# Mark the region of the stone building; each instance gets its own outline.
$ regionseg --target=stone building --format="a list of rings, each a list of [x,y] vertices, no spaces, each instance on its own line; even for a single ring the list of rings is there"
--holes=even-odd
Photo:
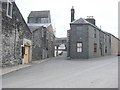
[[[65,37],[57,38],[56,36],[55,41],[55,56],[58,56],[61,52],[66,51],[67,51],[67,37]]]
[[[54,57],[54,52],[55,40],[55,36],[53,28],[51,22],[50,11],[48,10],[46,11],[31,11],[31,12],[28,17],[28,25],[30,29],[32,32],[32,36],[33,36],[32,40],[33,42],[33,46],[32,51],[33,51],[32,55],[32,59],[35,60],[46,59],[44,58]]]
[[[60,49],[66,51],[67,47],[67,37],[62,37],[60,38],[55,38],[55,46],[58,47],[59,50],[60,45],[64,45],[66,47],[64,49]]]
[[[0,2],[0,66],[2,66],[2,2]]]
[[[23,17],[18,8],[15,2],[11,2],[11,0],[6,1],[8,2],[4,2],[0,3],[0,8],[1,6],[0,13],[0,24],[2,24],[0,31],[0,38],[1,36],[0,45],[0,51],[2,51],[2,53],[0,53],[0,56],[2,56],[2,65],[5,66],[20,64],[26,64],[30,62],[31,61],[32,47],[31,48],[32,44],[31,42],[32,36],[32,34],[24,19],[23,18]]]
[[[118,53],[118,42],[119,42],[118,38],[117,38],[113,35],[111,33],[111,55],[117,55]]]
[[[120,39],[111,34],[110,33],[111,37],[111,55],[120,55]]]
[[[78,59],[80,58],[85,59],[97,57],[109,55],[111,54],[111,37],[109,33],[103,31],[99,28],[97,27],[95,23],[95,19],[91,16],[92,17],[87,17],[87,19],[79,18],[81,19],[73,20],[70,24],[70,31],[69,29],[67,33],[68,39],[68,54],[67,56],[74,59]]]

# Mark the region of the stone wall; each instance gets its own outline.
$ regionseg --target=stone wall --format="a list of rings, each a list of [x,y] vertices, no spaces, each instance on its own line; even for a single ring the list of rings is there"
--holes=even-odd
[[[119,46],[119,41],[115,36],[111,35],[111,55],[117,55],[118,53],[118,46],[119,48],[118,44]]]
[[[41,34],[42,27],[40,27],[40,28],[35,30],[34,32],[33,30],[32,39],[33,44],[32,49],[32,53],[33,51],[32,56],[32,60],[41,60],[42,58],[42,47],[41,43],[42,45]]]
[[[47,29],[48,33],[48,57],[54,57],[54,53],[55,49],[54,50],[55,46],[55,38],[52,26],[51,24],[50,27],[49,25]]]
[[[69,45],[70,49],[70,58],[76,59],[81,58],[87,59],[88,57],[88,26],[86,25],[75,24],[71,24],[70,27],[71,27],[70,34],[70,47]],[[77,52],[77,47],[76,49],[77,45],[77,42],[79,42],[83,43],[83,49],[81,53],[79,52]]]
[[[0,66],[2,66],[2,3],[0,1]]]
[[[5,3],[2,4],[2,12],[3,10],[2,15],[2,33],[3,39],[2,37],[3,41],[2,39],[3,48],[2,46],[3,50],[2,49],[3,53],[2,54],[3,58],[2,56],[2,61],[3,65],[7,66],[12,65],[14,65],[22,63],[21,45],[23,45],[23,39],[25,38],[29,40],[31,40],[32,36],[32,34],[29,29],[22,16],[18,8],[14,2],[12,3],[13,5],[13,11],[12,18],[7,17],[7,13],[6,15],[7,9],[7,4]]]
[[[52,26],[45,28],[47,27],[40,26],[42,27],[40,27],[37,29],[33,31],[32,38],[33,43],[32,50],[32,60],[39,60],[47,58],[54,57],[54,48],[55,36],[54,36],[52,31],[51,33],[50,27]]]

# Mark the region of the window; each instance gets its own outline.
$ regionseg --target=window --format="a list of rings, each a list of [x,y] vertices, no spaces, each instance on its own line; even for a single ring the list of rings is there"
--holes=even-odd
[[[107,35],[105,35],[105,42],[107,42]]]
[[[94,43],[94,52],[97,52],[97,43]]]
[[[12,18],[12,10],[13,6],[11,2],[8,0],[7,5],[7,16],[11,18]]]
[[[83,45],[80,41],[78,44],[77,42],[77,52],[82,52]]]
[[[29,17],[31,18],[27,18],[29,19],[28,22],[29,23],[35,23],[36,22],[36,18],[32,17]]]
[[[96,29],[94,29],[94,38],[96,38]]]
[[[107,53],[107,45],[105,48],[105,53]]]
[[[38,18],[37,21],[37,23],[41,23],[41,18]]]
[[[41,18],[41,23],[48,23],[48,18]]]
[[[111,38],[109,36],[109,44],[111,47]]]

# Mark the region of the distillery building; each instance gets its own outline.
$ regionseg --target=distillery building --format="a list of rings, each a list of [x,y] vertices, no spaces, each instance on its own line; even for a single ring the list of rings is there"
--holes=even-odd
[[[111,55],[111,34],[108,33],[103,31],[98,27],[96,25],[96,20],[92,17],[94,16],[88,16],[85,20],[84,18],[80,18],[76,20],[74,19],[74,15],[75,11],[73,7],[72,6],[71,13],[71,17],[70,30],[67,31],[67,35],[68,39],[67,42],[68,46],[67,51],[67,57],[74,59],[85,59],[98,57],[102,56]]]
[[[55,49],[54,51],[55,41],[55,36],[53,27],[51,21],[50,11],[49,10],[45,10],[43,11],[31,11],[28,17],[28,25],[32,33],[32,43],[33,41],[32,52],[33,52],[32,55],[32,60],[39,60],[47,58],[54,57],[54,53]]]
[[[10,0],[9,0],[5,2],[0,2],[0,24],[1,28],[0,33],[0,60],[2,64],[2,66],[11,66],[21,64],[27,64],[31,62],[32,48],[32,34],[23,17],[20,11],[15,2],[13,2]]]

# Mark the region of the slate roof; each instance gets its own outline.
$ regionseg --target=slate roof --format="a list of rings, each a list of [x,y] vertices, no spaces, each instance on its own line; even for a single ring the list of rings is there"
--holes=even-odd
[[[39,17],[44,18],[48,18],[50,14],[50,10],[46,10],[44,11],[31,11],[31,12],[28,17]]]
[[[79,23],[84,24],[88,24],[89,22],[82,18],[78,18],[80,19],[75,20],[72,22],[70,22],[76,24],[74,23],[78,24],[76,23],[81,24]]]
[[[48,23],[45,23],[47,24],[28,24],[29,27],[32,32],[37,29],[43,26],[43,27],[47,27],[46,28],[52,24]]]
[[[78,18],[80,19],[75,20],[69,24],[88,24],[94,27],[99,28],[97,26],[93,24],[82,18]]]

